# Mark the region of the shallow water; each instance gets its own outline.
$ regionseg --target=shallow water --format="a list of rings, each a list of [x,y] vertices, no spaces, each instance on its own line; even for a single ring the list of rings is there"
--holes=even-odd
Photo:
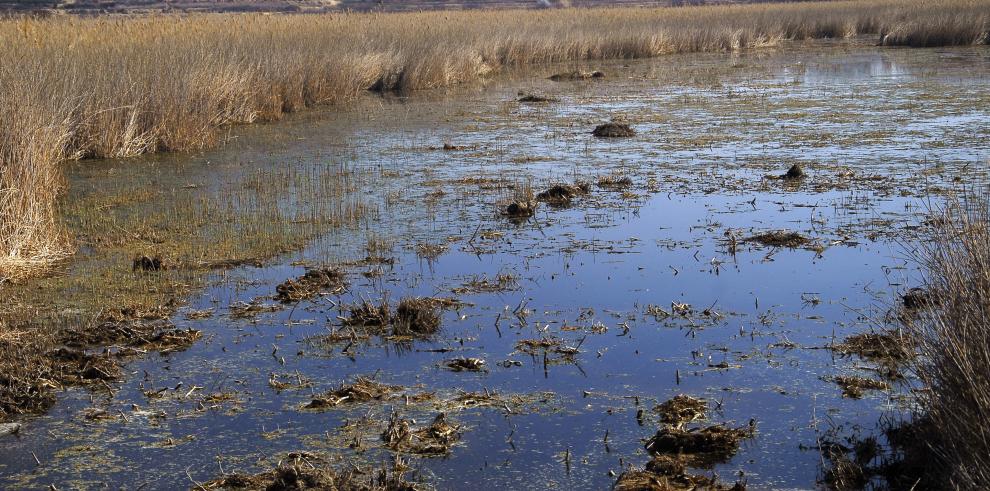
[[[822,469],[815,437],[834,423],[873,429],[881,416],[903,410],[905,386],[848,400],[828,377],[844,373],[870,374],[861,361],[819,348],[871,327],[918,277],[907,257],[932,200],[956,185],[986,186],[990,149],[990,53],[986,49],[900,50],[844,41],[732,54],[688,55],[593,65],[609,74],[603,81],[552,83],[543,78],[568,66],[515,71],[485,84],[398,98],[367,97],[342,111],[313,111],[274,125],[238,128],[225,148],[203,153],[79,164],[70,179],[76,197],[140,181],[168,187],[195,182],[194,194],[215,197],[254,169],[317,167],[342,162],[365,173],[355,193],[374,211],[358,224],[331,232],[263,267],[231,270],[189,300],[172,322],[204,331],[204,340],[185,351],[133,361],[112,396],[105,390],[69,389],[50,413],[27,421],[19,437],[5,437],[0,452],[0,486],[18,487],[175,489],[192,486],[232,471],[265,471],[287,450],[327,451],[349,462],[380,463],[385,454],[374,430],[362,436],[366,452],[352,450],[338,428],[363,416],[381,422],[395,409],[423,423],[441,409],[395,401],[314,412],[300,409],[314,396],[360,374],[449,398],[459,390],[531,395],[529,407],[448,409],[448,418],[464,426],[462,440],[447,457],[412,459],[426,481],[440,488],[608,488],[628,465],[640,467],[649,459],[641,443],[659,428],[653,406],[681,393],[711,400],[710,421],[758,429],[731,460],[709,469],[730,482],[742,475],[752,488],[815,488]],[[443,329],[434,340],[397,345],[383,340],[327,345],[318,339],[340,325],[338,305],[386,295],[395,301],[404,296],[455,296],[469,305],[443,315]],[[332,264],[364,258],[369,235],[394,242],[381,278],[360,275],[374,266],[348,266],[350,290],[247,320],[230,318],[230,304],[273,295],[276,284],[305,272],[304,264]],[[630,176],[635,184],[625,193],[599,188],[567,209],[540,208],[535,218],[515,224],[497,214],[497,204],[527,184],[538,191],[552,181],[594,180],[614,172]],[[726,233],[742,238],[771,229],[789,229],[813,238],[824,250],[775,249],[745,242],[730,254]],[[573,361],[549,362],[516,351],[518,340],[555,336],[580,349]],[[474,276],[517,276],[517,288],[497,293],[451,293]],[[623,118],[639,132],[635,138],[609,141],[590,137],[596,123]],[[441,365],[456,355],[484,358],[488,371],[456,374]],[[780,174],[796,162],[810,174],[800,186],[761,178]],[[651,304],[670,311],[672,302],[691,304],[693,315],[660,319],[646,312]],[[560,97],[560,103],[531,106],[515,102],[519,89]],[[268,383],[272,375],[311,381],[311,387],[277,391]],[[416,256],[415,245],[447,243],[450,250],[432,261]],[[213,318],[187,321],[183,312],[214,308]],[[110,418],[94,421],[82,417],[89,407],[105,409]],[[445,142],[467,147],[456,151],[439,150]],[[141,391],[164,389],[162,397],[149,398]],[[224,392],[232,400],[203,399]]]

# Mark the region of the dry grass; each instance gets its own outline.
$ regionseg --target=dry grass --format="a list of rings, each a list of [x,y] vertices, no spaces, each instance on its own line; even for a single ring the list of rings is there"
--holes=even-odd
[[[11,19],[0,21],[0,193],[0,278],[17,278],[46,267],[72,252],[56,214],[56,201],[65,186],[58,166],[63,160],[90,157],[125,157],[150,152],[204,148],[217,142],[225,125],[272,120],[309,105],[342,103],[367,90],[413,90],[446,86],[484,77],[507,65],[593,59],[650,57],[679,52],[724,51],[775,45],[784,40],[882,34],[884,44],[925,45],[987,43],[989,9],[987,0],[870,0],[866,1],[662,9],[572,9],[537,11],[485,11],[394,14],[260,15],[153,15],[142,17]]]
[[[917,373],[927,389],[920,400],[925,420],[931,422],[933,436],[921,450],[933,452],[937,460],[944,463],[946,486],[959,489],[984,489],[990,486],[990,200],[988,194],[971,194],[964,198],[951,201],[941,210],[943,219],[936,221],[928,241],[923,244],[917,257],[926,274],[925,289],[932,293],[932,307],[919,312],[911,324],[922,355],[918,360]]]

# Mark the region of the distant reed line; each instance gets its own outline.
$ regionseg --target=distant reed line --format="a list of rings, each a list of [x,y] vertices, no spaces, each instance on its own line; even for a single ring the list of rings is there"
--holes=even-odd
[[[585,9],[481,11],[375,14],[264,15],[216,14],[122,17],[0,20],[0,280],[21,277],[44,269],[73,250],[57,216],[57,202],[65,184],[58,165],[68,159],[132,156],[150,152],[198,149],[215,144],[224,125],[274,120],[306,106],[344,102],[367,90],[404,91],[448,86],[491,75],[504,66],[595,59],[653,57],[673,53],[726,51],[776,45],[786,40],[873,35],[885,45],[931,46],[987,44],[990,0],[868,0],[843,2],[771,4],[663,9]]]

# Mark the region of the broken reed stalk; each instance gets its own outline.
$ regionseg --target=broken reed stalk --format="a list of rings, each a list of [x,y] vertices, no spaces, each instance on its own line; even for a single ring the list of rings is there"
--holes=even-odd
[[[962,197],[952,198],[936,213],[930,233],[914,256],[925,276],[925,288],[933,297],[932,308],[922,309],[910,324],[910,332],[917,338],[921,355],[916,363],[916,371],[926,390],[921,392],[921,420],[929,423],[932,429],[928,442],[919,442],[913,450],[928,457],[920,461],[939,462],[944,485],[958,489],[983,489],[990,486],[990,346],[990,193],[970,191]]]
[[[478,79],[509,65],[614,58],[643,58],[683,52],[716,52],[775,45],[785,40],[883,34],[882,43],[921,46],[987,43],[989,0],[867,0],[812,3],[704,7],[685,9],[585,9],[304,15],[211,14],[81,18],[66,16],[38,19],[25,17],[0,20],[0,148],[0,280],[23,277],[69,255],[72,250],[57,216],[56,202],[64,187],[59,164],[68,159],[132,156],[150,152],[198,149],[216,144],[223,126],[272,120],[307,106],[345,102],[365,91],[403,91],[443,87]]]

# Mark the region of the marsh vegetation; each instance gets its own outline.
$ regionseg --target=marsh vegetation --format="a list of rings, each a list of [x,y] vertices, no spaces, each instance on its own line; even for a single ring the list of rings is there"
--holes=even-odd
[[[635,489],[891,486],[926,485],[982,486],[984,448],[963,435],[982,435],[985,305],[986,197],[990,94],[984,2],[873,1],[664,10],[585,10],[310,16],[177,16],[6,21],[5,37],[28,64],[22,73],[0,72],[0,83],[23,89],[33,76],[32,122],[61,118],[26,137],[15,124],[1,130],[40,145],[46,130],[67,135],[50,160],[33,160],[31,172],[48,169],[49,200],[29,200],[53,226],[2,237],[51,245],[8,254],[0,319],[0,486],[92,487],[123,482],[203,489],[296,488],[410,489],[529,486]],[[950,46],[937,49],[889,49],[884,43]],[[905,425],[876,423],[904,415]],[[917,462],[954,471],[944,476]]]

